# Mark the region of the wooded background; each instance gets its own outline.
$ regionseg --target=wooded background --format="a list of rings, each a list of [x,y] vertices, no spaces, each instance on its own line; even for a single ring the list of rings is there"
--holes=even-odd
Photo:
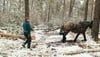
[[[100,19],[99,17],[100,13],[99,15],[100,10],[99,9],[99,4],[100,6],[99,0],[0,0],[0,26],[4,26],[7,25],[9,26],[11,24],[16,24],[13,26],[17,25],[21,26],[25,18],[25,17],[29,17],[31,20],[31,24],[32,26],[37,25],[35,26],[42,24],[44,24],[50,27],[56,26],[60,26],[65,22],[71,21],[77,23],[84,20],[90,21],[94,20],[94,24],[93,25],[93,32],[97,32],[94,34],[98,35],[96,33],[100,30],[98,30],[99,28]],[[94,30],[96,30],[96,28],[98,28],[97,31],[95,31]]]
[[[71,21],[77,21],[77,22],[84,20],[84,19],[91,20],[93,19],[92,16],[93,16],[93,5],[94,5],[93,0],[90,0],[88,1],[88,0],[29,0],[29,16],[30,16],[31,22],[34,27],[34,23],[35,25],[43,24],[43,23],[49,23],[49,25],[59,25],[62,24],[65,21],[71,20]],[[6,22],[6,23],[12,22],[16,20],[16,23],[20,24],[20,23],[22,23],[23,20],[24,20],[24,17],[25,17],[25,5],[27,6],[27,2],[26,2],[26,4],[25,4],[25,1],[28,1],[28,0],[0,0],[0,19],[1,19],[1,22],[0,22],[1,23],[1,22]],[[84,17],[85,15],[88,16],[88,18],[87,17]],[[87,8],[87,4],[86,3],[88,3],[88,8]],[[87,15],[87,13],[84,12],[88,12],[88,15]],[[88,9],[89,11],[85,10]],[[27,8],[26,9],[27,9]],[[15,23],[15,22],[14,23]]]

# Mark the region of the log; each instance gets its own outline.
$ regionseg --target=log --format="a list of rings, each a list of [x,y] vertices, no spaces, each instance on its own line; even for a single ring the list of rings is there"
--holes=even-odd
[[[16,39],[20,38],[21,39],[25,39],[24,35],[20,35],[8,34],[0,33],[1,36],[4,37],[8,37],[6,38],[11,37],[12,37]],[[36,40],[36,37],[35,36],[31,36],[32,38],[32,40]]]
[[[71,52],[65,53],[65,55],[74,55],[84,53],[88,52],[89,53],[100,52],[100,49],[91,49],[87,50],[85,49],[81,51],[80,50]]]

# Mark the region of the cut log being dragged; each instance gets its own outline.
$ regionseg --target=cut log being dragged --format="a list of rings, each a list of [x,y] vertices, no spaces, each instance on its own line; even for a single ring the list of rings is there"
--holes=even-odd
[[[25,39],[24,35],[20,35],[8,34],[0,33],[1,37],[12,37],[16,39],[20,38],[21,39]],[[32,40],[36,40],[36,37],[35,36],[31,36],[32,38]]]
[[[83,49],[85,50],[78,51],[68,52],[64,54],[67,55],[74,55],[83,53],[87,53],[88,52],[89,53],[100,52],[100,49],[88,49],[90,50]]]

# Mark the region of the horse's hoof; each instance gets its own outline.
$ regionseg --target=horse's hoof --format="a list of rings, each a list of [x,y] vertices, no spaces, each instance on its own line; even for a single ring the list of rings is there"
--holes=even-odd
[[[76,40],[73,41],[76,42]]]
[[[65,41],[61,42],[63,43],[67,42]]]
[[[59,33],[59,35],[63,35],[63,33]]]
[[[63,43],[67,42],[65,41],[67,40],[62,40]]]
[[[82,41],[86,41],[88,40],[84,40]]]

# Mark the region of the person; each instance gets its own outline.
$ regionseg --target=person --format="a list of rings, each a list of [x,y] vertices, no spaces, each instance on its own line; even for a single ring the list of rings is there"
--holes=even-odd
[[[25,48],[26,43],[27,44],[27,48],[30,49],[32,48],[30,48],[31,44],[31,31],[33,31],[33,30],[30,24],[30,19],[29,18],[25,18],[25,22],[23,24],[23,29],[24,35],[26,39],[26,41],[21,45]]]

